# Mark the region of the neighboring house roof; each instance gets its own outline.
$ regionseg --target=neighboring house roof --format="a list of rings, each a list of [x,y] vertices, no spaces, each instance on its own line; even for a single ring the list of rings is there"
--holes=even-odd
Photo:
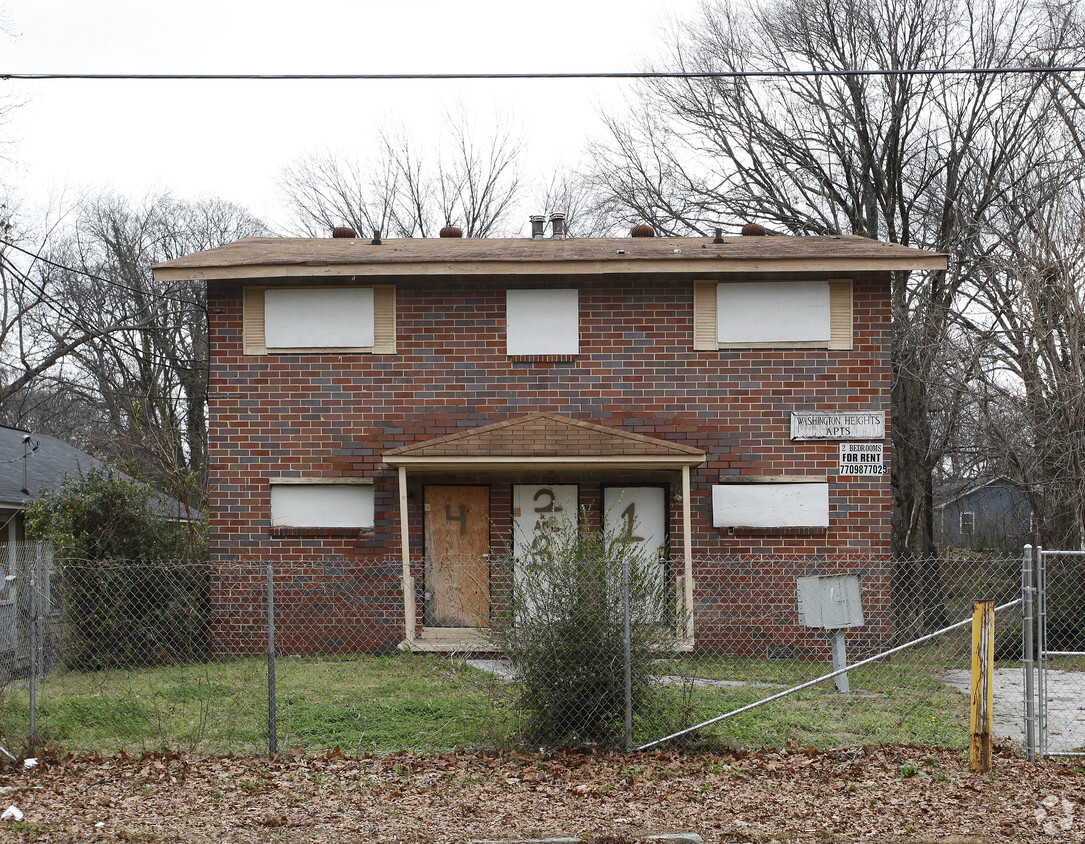
[[[40,488],[56,489],[65,475],[76,475],[104,465],[101,461],[58,439],[0,425],[0,506],[22,509],[37,497]],[[37,444],[37,449],[24,460],[24,439],[27,435],[31,438],[30,448]],[[24,494],[24,461],[26,470],[26,488],[28,492]]]
[[[108,465],[88,454],[56,438],[0,425],[0,507],[18,510],[24,509],[37,498],[41,488],[52,490],[60,486],[65,476],[77,476],[97,468],[111,469]],[[150,500],[152,510],[158,515],[170,519],[187,519],[189,515],[180,501],[161,493],[154,493]],[[30,448],[37,448],[24,459],[24,438],[30,436]],[[26,470],[25,489],[29,491],[24,493],[24,462]]]
[[[912,269],[946,269],[947,255],[854,236],[727,237],[721,245],[709,238],[576,238],[535,240],[530,238],[417,238],[387,239],[376,245],[367,238],[249,238],[153,266],[157,280],[262,278],[358,275],[479,274],[578,274],[597,273],[782,271],[800,268],[806,271],[882,271]]]
[[[945,498],[934,506],[937,511],[997,484],[1013,490],[1023,496],[1020,485],[1008,477],[1000,476],[983,481],[972,479],[949,485],[940,492],[939,497]]]
[[[393,466],[436,467],[453,465],[505,465],[517,469],[528,463],[553,465],[586,464],[628,465],[677,468],[698,465],[705,460],[706,454],[695,447],[654,438],[563,416],[555,413],[539,412],[394,449],[384,453],[384,461]]]

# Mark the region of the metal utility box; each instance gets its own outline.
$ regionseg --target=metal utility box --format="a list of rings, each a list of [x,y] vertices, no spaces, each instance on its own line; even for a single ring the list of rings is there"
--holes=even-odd
[[[831,630],[862,626],[864,622],[859,575],[823,575],[797,578],[798,594],[799,623],[804,626]]]
[[[864,622],[859,577],[855,575],[822,575],[797,578],[799,621],[804,626],[828,630],[831,643],[836,688],[843,693],[849,693],[850,687],[847,666],[845,637],[844,628],[862,626]]]

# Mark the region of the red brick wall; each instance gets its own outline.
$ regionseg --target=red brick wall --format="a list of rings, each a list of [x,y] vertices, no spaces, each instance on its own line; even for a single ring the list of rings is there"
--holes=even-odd
[[[692,351],[692,281],[569,277],[580,292],[581,353],[569,362],[512,362],[504,353],[504,293],[507,287],[555,285],[555,280],[454,278],[397,279],[397,355],[242,355],[241,285],[212,281],[209,291],[211,344],[210,535],[212,561],[223,567],[222,599],[247,608],[226,613],[218,640],[222,647],[243,647],[263,609],[227,596],[231,564],[272,561],[282,596],[280,633],[299,650],[387,650],[402,638],[402,605],[394,560],[400,549],[396,471],[382,464],[381,454],[392,448],[538,411],[550,411],[702,448],[709,459],[692,472],[693,551],[697,561],[699,639],[726,650],[771,650],[775,641],[794,636],[794,578],[803,574],[863,569],[867,614],[881,620],[887,603],[891,504],[889,477],[843,477],[837,474],[838,442],[790,442],[790,411],[889,410],[889,277],[855,276],[855,349],[849,352],[804,349]],[[830,483],[830,527],[822,531],[720,530],[712,527],[711,485],[736,475],[828,475]],[[286,476],[361,476],[375,479],[376,528],[369,535],[271,536],[269,478]],[[579,482],[582,506],[598,502],[600,482],[670,483],[672,494],[680,491],[679,473],[554,475],[533,472],[520,475],[426,477],[426,483],[490,483],[494,548],[507,546],[511,483]],[[413,477],[410,502],[411,555],[422,556],[421,479]],[[707,560],[718,555],[744,555],[758,571],[739,574],[737,567]],[[680,553],[681,505],[671,504],[672,553]],[[727,586],[744,576],[756,586],[746,597]],[[885,637],[880,620],[864,632],[874,645]]]

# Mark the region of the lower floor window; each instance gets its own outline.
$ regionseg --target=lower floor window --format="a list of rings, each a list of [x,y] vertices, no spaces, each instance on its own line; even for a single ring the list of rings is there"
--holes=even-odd
[[[271,523],[273,527],[298,527],[371,529],[374,525],[374,488],[369,479],[350,479],[346,482],[300,479],[285,479],[271,482]]]

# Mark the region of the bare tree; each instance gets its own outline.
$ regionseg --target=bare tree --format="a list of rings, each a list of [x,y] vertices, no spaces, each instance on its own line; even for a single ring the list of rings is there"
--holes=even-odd
[[[0,284],[4,298],[0,315],[0,404],[9,409],[13,398],[36,383],[82,346],[138,319],[132,309],[116,310],[104,315],[91,297],[72,301],[52,283],[58,268],[45,253],[45,245],[28,243],[29,237],[19,232],[10,214],[6,213],[0,221]]]
[[[668,233],[707,232],[712,225],[760,220],[776,231],[798,234],[857,234],[948,252],[952,258],[950,271],[897,276],[894,283],[893,436],[895,515],[894,546],[899,555],[927,556],[934,552],[931,478],[961,402],[946,402],[937,381],[948,372],[959,382],[961,373],[943,360],[943,350],[953,346],[956,315],[970,299],[977,270],[998,247],[982,224],[1000,210],[999,200],[1025,175],[1036,151],[1080,161],[1073,141],[1081,120],[1081,74],[897,74],[861,76],[846,71],[1080,65],[1084,54],[1077,4],[1026,0],[780,0],[751,12],[727,2],[706,2],[700,17],[678,31],[670,51],[674,68],[686,71],[776,71],[786,75],[770,77],[686,78],[657,81],[641,90],[642,106],[628,122],[610,118],[611,140],[594,150],[596,184],[607,200]],[[802,75],[800,71],[839,71],[841,76]]]
[[[280,186],[292,208],[295,227],[307,235],[325,235],[333,227],[347,224],[362,232],[380,231],[394,237],[434,237],[442,226],[459,225],[467,237],[486,237],[507,233],[510,228],[509,213],[521,190],[518,160],[522,145],[507,122],[498,122],[485,134],[473,129],[463,111],[446,115],[440,142],[433,146],[419,146],[404,130],[384,129],[377,152],[368,161],[326,152],[304,157],[282,172]]]
[[[55,305],[55,313],[35,316],[36,342],[47,332],[61,333],[80,330],[93,335],[53,356],[60,367],[39,369],[48,379],[23,379],[21,404],[28,410],[43,401],[75,412],[82,407],[81,427],[97,454],[115,461],[184,500],[199,504],[202,498],[202,474],[206,459],[208,356],[205,288],[199,283],[155,284],[149,269],[152,264],[249,236],[266,233],[262,224],[236,205],[212,198],[188,203],[162,193],[136,203],[112,194],[83,201],[71,232],[53,237],[47,259],[40,260],[35,284]],[[99,420],[97,426],[85,424],[87,415]]]
[[[533,192],[530,206],[533,210],[545,215],[560,211],[565,215],[564,228],[567,237],[603,237],[620,235],[623,220],[612,205],[601,201],[589,178],[572,171],[562,171],[552,177]]]
[[[1038,540],[1049,546],[1085,549],[1085,352],[1085,291],[1080,283],[1085,274],[1085,184],[1079,183],[1053,194],[1049,184],[1038,179],[1018,195],[1006,197],[1006,224],[993,232],[1001,248],[997,261],[991,261],[976,294],[980,307],[962,315],[982,341],[984,373],[980,405],[990,452],[1009,465],[1027,495],[1039,525]]]

